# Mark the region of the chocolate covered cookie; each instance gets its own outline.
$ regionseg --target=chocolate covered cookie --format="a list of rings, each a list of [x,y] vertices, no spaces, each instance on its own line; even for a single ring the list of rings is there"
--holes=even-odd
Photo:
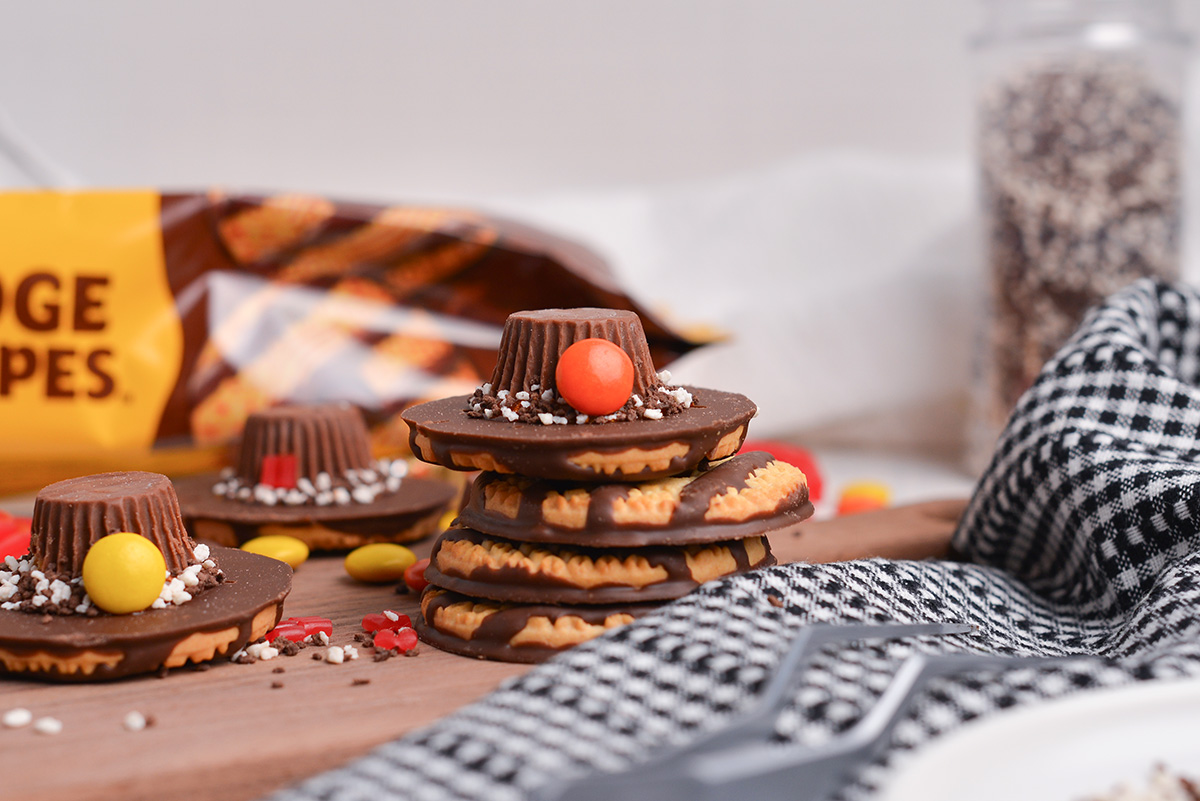
[[[567,481],[637,481],[677,474],[695,468],[702,460],[724,458],[738,451],[757,406],[740,394],[670,385],[668,376],[654,372],[638,315],[606,309],[551,309],[513,314],[506,321],[493,378],[471,396],[453,397],[414,406],[401,415],[409,425],[411,451],[421,459],[457,470],[479,470]],[[581,409],[587,397],[560,387],[560,368],[572,347],[597,340],[614,343],[630,362],[624,401],[601,414]],[[605,398],[611,394],[609,374],[602,370],[594,375],[572,375],[572,386],[602,386]]]
[[[421,639],[443,650],[468,656],[514,662],[539,662],[655,610],[659,604],[579,606],[536,604],[508,604],[476,599],[431,586],[424,593],[421,600],[421,618],[416,622]]]
[[[682,475],[634,484],[571,484],[484,472],[473,482],[470,497],[459,518],[462,525],[490,534],[521,541],[623,547],[657,544],[706,542],[760,535],[794,526],[813,514],[805,476],[799,469],[764,452],[750,452],[729,458]]]
[[[425,576],[431,583],[446,589],[488,600],[523,603],[596,604],[637,603],[675,599],[693,590],[703,582],[775,563],[765,537],[681,546],[650,546],[639,548],[581,548],[519,543],[483,534],[467,528],[453,528],[443,533],[435,544]]]
[[[314,549],[348,549],[372,542],[408,542],[433,533],[442,514],[459,491],[448,483],[408,475],[405,461],[372,460],[367,431],[359,410],[348,405],[312,406],[281,406],[252,414],[247,421],[234,471],[184,478],[175,482],[185,522],[196,538],[232,546],[261,535],[284,534],[301,539]]]

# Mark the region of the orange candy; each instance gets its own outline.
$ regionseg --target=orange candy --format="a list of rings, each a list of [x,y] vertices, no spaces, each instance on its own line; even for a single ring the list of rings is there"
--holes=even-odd
[[[889,506],[891,493],[888,486],[879,482],[862,481],[849,484],[843,489],[840,495],[836,514],[846,515],[881,509]]]
[[[633,362],[621,347],[605,339],[589,338],[575,342],[562,353],[556,367],[555,378],[558,392],[566,402],[581,413],[594,416],[610,414],[621,408],[630,397],[633,388],[634,371]]]

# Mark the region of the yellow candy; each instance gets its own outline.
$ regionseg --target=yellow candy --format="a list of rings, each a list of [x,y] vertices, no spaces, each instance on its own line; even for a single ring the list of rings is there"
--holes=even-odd
[[[273,558],[286,563],[295,569],[306,561],[310,552],[308,545],[300,539],[285,535],[266,535],[249,540],[241,546],[241,550]]]
[[[153,542],[135,533],[122,532],[107,535],[92,545],[85,557],[82,569],[83,586],[96,607],[113,614],[128,614],[146,609],[160,596],[165,582],[166,567],[163,555]]]
[[[359,581],[369,583],[380,583],[402,579],[405,570],[417,561],[415,554],[409,548],[393,543],[375,543],[359,547],[348,554],[344,562],[345,571],[353,578]]]

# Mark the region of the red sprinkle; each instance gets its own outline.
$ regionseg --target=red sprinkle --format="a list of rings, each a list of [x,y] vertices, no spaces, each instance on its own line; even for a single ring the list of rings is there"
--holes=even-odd
[[[406,627],[412,627],[412,621],[408,615],[397,613],[391,610],[386,610],[385,613],[369,613],[362,618],[362,627],[367,633],[388,630],[394,631]],[[387,611],[396,616],[396,620],[389,619]]]
[[[332,636],[332,623],[330,619],[314,616],[288,618],[280,622],[265,638],[268,643],[281,636],[294,642],[299,642],[318,632],[323,632],[328,636]]]
[[[375,635],[373,642],[375,647],[382,650],[397,650],[403,653],[409,651],[417,645],[418,638],[414,629],[410,627],[404,627],[396,631],[386,629],[378,631]]]
[[[271,487],[291,489],[296,487],[298,468],[296,454],[276,454],[263,456],[260,471],[260,483]]]
[[[425,570],[430,566],[430,558],[426,558],[419,560],[407,569],[404,574],[404,581],[409,590],[414,593],[421,593],[429,583],[425,578]]]
[[[14,517],[0,511],[0,542],[0,560],[9,555],[20,558],[28,553],[30,545],[30,527],[32,522],[30,518]]]

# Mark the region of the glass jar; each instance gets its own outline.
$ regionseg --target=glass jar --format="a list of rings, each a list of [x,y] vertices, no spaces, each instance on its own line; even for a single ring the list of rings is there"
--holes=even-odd
[[[1088,307],[1143,275],[1174,279],[1179,276],[1183,162],[1182,103],[1188,41],[1178,29],[1171,0],[984,0],[985,24],[972,45],[977,75],[977,144],[986,274],[990,286],[988,315],[977,385],[972,462],[989,453],[1013,406],[1057,349],[1075,330]]]

